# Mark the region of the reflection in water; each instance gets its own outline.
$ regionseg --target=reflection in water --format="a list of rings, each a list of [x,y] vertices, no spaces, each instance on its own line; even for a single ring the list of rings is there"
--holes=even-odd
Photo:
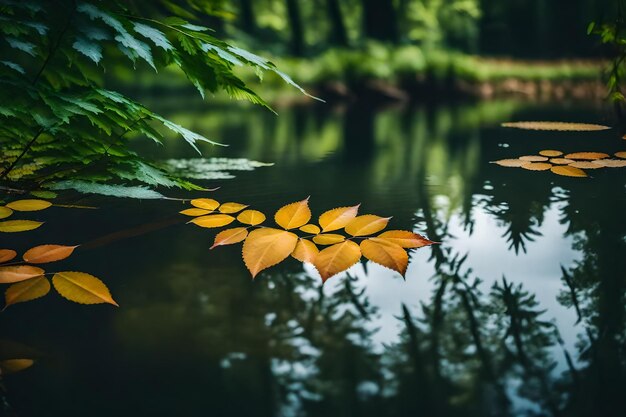
[[[487,163],[508,154],[525,154],[542,148],[581,149],[590,136],[513,132],[490,127],[508,119],[577,119],[577,109],[568,109],[564,116],[549,109],[534,113],[506,102],[464,107],[373,110],[355,107],[326,115],[313,108],[283,111],[279,119],[253,110],[245,117],[217,111],[196,120],[195,128],[233,143],[230,152],[277,165],[226,183],[217,198],[247,200],[270,213],[276,204],[309,192],[321,208],[361,201],[377,213],[394,215],[399,228],[413,229],[443,243],[413,255],[406,282],[392,278],[381,268],[367,263],[321,286],[319,278],[293,261],[267,271],[251,283],[236,248],[223,248],[218,256],[208,253],[209,237],[193,228],[173,227],[146,238],[123,240],[106,248],[109,261],[98,260],[106,249],[96,248],[84,260],[120,281],[110,283],[124,308],[114,312],[83,312],[45,305],[56,320],[33,321],[36,311],[21,309],[1,317],[10,333],[47,346],[62,358],[54,373],[45,362],[7,382],[19,415],[104,415],[349,416],[487,416],[528,415],[569,416],[624,416],[626,409],[625,263],[624,180],[616,170],[585,180],[556,177],[550,174],[501,169]],[[102,222],[100,233],[116,230],[122,211],[126,222],[145,223],[147,211],[155,216],[172,213],[172,203],[144,203],[140,209],[128,203]],[[610,133],[593,134],[594,148],[614,153],[619,143]],[[555,274],[533,276],[537,262]],[[33,322],[33,328],[24,331],[16,322]],[[69,389],[76,393],[70,400],[62,391]],[[58,323],[71,323],[71,331]],[[561,228],[552,220],[557,213]]]

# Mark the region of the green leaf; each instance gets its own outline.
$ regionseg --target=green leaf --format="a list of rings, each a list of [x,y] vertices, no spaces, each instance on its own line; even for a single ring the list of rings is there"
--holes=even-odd
[[[98,64],[102,58],[102,47],[98,44],[94,43],[83,37],[78,37],[72,46],[73,48],[93,61]]]
[[[160,31],[150,26],[144,24],[138,23],[134,23],[134,30],[141,35],[149,39],[157,46],[167,51],[173,50],[174,48],[163,32]]]
[[[69,180],[52,184],[49,188],[53,190],[65,190],[72,189],[81,193],[90,194],[96,194],[124,198],[147,199],[165,199],[166,197],[159,193],[146,187],[136,186],[112,185],[108,185],[91,182],[76,180]]]

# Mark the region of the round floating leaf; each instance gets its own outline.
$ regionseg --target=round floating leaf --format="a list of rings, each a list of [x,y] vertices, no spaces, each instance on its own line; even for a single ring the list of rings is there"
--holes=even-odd
[[[31,279],[11,285],[5,292],[5,308],[11,305],[36,299],[44,296],[49,293],[51,287],[48,279],[43,276],[41,276]]]
[[[69,300],[81,304],[98,304],[107,303],[117,306],[119,305],[113,300],[109,290],[103,282],[97,278],[89,274],[80,272],[68,271],[55,273],[52,280],[54,287],[60,295]]]
[[[30,359],[9,359],[0,361],[0,375],[7,375],[16,373],[24,370],[31,367],[34,363],[34,360]]]
[[[549,160],[549,162],[558,165],[567,165],[572,163],[575,162],[573,159],[561,158],[553,158]]]
[[[408,253],[401,247],[384,239],[370,238],[362,241],[360,245],[361,252],[367,259],[390,269],[398,272],[403,276],[405,275],[408,264]]]
[[[3,219],[8,217],[12,215],[13,214],[13,210],[5,206],[0,206],[0,219]]]
[[[609,157],[609,155],[605,153],[595,152],[574,152],[576,153],[571,153],[564,156],[564,158],[572,159],[577,160],[593,160],[607,158]]]
[[[362,215],[355,218],[348,223],[345,228],[347,233],[353,236],[364,236],[376,233],[384,229],[387,225],[391,217],[385,218],[374,215]]]
[[[299,228],[302,232],[313,234],[315,235],[320,233],[320,231],[321,231],[319,227],[313,224],[307,224]]]
[[[45,271],[41,268],[28,265],[17,265],[13,266],[8,266],[0,267],[0,284],[20,282],[33,278],[44,275]]]
[[[331,246],[320,251],[315,258],[314,265],[320,274],[324,282],[331,277],[350,268],[352,266],[358,262],[361,257],[361,251],[359,245],[352,241],[347,240],[345,241]]]
[[[434,242],[418,234],[409,231],[399,230],[391,230],[383,233],[377,236],[376,235],[376,239],[382,239],[395,244],[403,248],[418,248],[434,244]]]
[[[213,214],[194,218],[190,222],[204,228],[212,228],[221,227],[232,223],[235,219],[234,217],[229,215],[223,214]]]
[[[520,160],[528,162],[544,162],[548,160],[548,158],[544,156],[532,155],[526,155],[528,156],[523,156],[519,158]]]
[[[17,255],[16,251],[8,249],[0,249],[0,263],[3,263],[11,260],[15,258]]]
[[[591,161],[591,163],[600,167],[619,168],[626,167],[626,160],[614,159],[600,159],[602,160],[597,160]]]
[[[239,203],[231,202],[226,202],[228,203],[223,203],[219,208],[220,213],[229,214],[236,213],[248,207],[249,206],[245,205]]]
[[[554,122],[536,121],[527,121],[523,122],[517,122],[503,123],[502,126],[504,127],[528,130],[562,131],[597,131],[610,129],[610,127],[602,125],[581,123]]]
[[[539,156],[540,155],[547,157],[557,157],[563,155],[563,153],[562,151],[554,150],[543,150],[539,152]]]
[[[29,249],[23,256],[24,261],[35,264],[45,263],[57,261],[68,258],[78,246],[48,245],[41,245]]]
[[[262,223],[266,220],[266,216],[262,212],[255,210],[245,210],[237,216],[237,220],[241,223],[250,225],[254,226],[258,225]]]
[[[203,198],[199,198],[201,199],[193,199],[190,203],[195,207],[207,210],[212,211],[218,208],[220,203],[213,199]]]
[[[587,174],[581,169],[569,166],[565,166],[561,165],[562,166],[555,166],[551,168],[552,172],[558,175],[573,177],[587,177]]]
[[[320,234],[313,237],[313,241],[317,244],[322,245],[331,245],[345,241],[345,237],[343,235],[337,234]]]
[[[228,229],[224,230],[216,235],[214,242],[210,249],[220,246],[233,244],[241,242],[248,236],[248,232],[247,228],[243,227],[238,227],[236,228]]]
[[[577,168],[582,169],[597,169],[602,167],[601,165],[597,164],[592,161],[576,161],[574,162],[569,164],[568,166]]]
[[[520,167],[527,162],[520,159],[504,159],[502,160],[495,161],[491,162],[494,163],[500,166],[507,167]]]
[[[10,233],[17,232],[21,232],[28,231],[36,229],[41,226],[44,222],[40,222],[28,220],[11,220],[7,221],[0,222],[0,232]]]
[[[246,266],[254,278],[260,272],[283,261],[294,251],[298,241],[298,236],[288,231],[271,228],[260,228],[252,231],[244,241],[242,254],[244,262]]]
[[[619,158],[626,158],[626,151],[619,151],[621,152],[617,152],[613,155]]]
[[[312,242],[306,239],[300,238],[291,256],[301,262],[313,263],[319,251],[316,245]]]
[[[552,164],[544,162],[527,162],[520,166],[524,169],[534,171],[543,171],[551,169],[552,165]]]
[[[203,209],[197,208],[190,208],[181,211],[178,213],[188,216],[194,217],[207,215],[213,212],[212,210]]]
[[[345,227],[350,221],[356,217],[361,204],[353,206],[336,208],[325,212],[319,218],[319,223],[323,232],[327,232],[341,229]]]
[[[15,211],[25,212],[38,211],[43,210],[48,208],[53,205],[49,201],[36,199],[26,199],[24,200],[18,200],[7,204],[6,206],[11,209]]]
[[[308,223],[311,217],[311,212],[308,205],[308,197],[307,199],[284,206],[277,211],[274,218],[277,224],[287,230],[300,227]]]

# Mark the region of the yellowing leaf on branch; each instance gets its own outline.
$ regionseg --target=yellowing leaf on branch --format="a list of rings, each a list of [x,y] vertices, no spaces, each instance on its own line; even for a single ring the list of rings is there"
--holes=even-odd
[[[0,249],[0,263],[8,262],[9,261],[15,258],[17,255],[16,251],[8,249]]]
[[[250,225],[255,226],[261,224],[266,220],[266,216],[262,212],[255,210],[246,210],[237,215],[237,220],[241,223]]]
[[[382,233],[374,238],[372,238],[376,240],[381,239],[397,245],[403,248],[418,248],[436,243],[420,235],[409,231],[399,230],[391,230]]]
[[[387,225],[391,217],[386,218],[375,215],[362,215],[353,219],[346,225],[345,229],[347,233],[353,236],[364,236],[376,233],[384,229]]]
[[[13,210],[5,206],[0,206],[0,219],[3,219],[8,217],[12,215],[13,214]]]
[[[180,211],[179,213],[188,216],[195,217],[200,216],[207,215],[213,212],[212,210],[203,209],[197,208],[191,208]]]
[[[262,228],[251,231],[244,242],[242,254],[244,262],[246,266],[254,278],[260,272],[283,261],[293,252],[298,242],[298,235],[287,231],[271,228]]]
[[[311,212],[308,205],[308,199],[286,205],[279,209],[274,216],[275,222],[280,226],[288,230],[300,227],[308,223],[311,218]]]
[[[13,266],[8,266],[0,267],[0,284],[20,282],[36,277],[40,276],[45,274],[45,271],[41,268],[28,265],[15,265]]]
[[[52,282],[55,288],[60,295],[69,300],[81,304],[98,304],[107,303],[118,306],[112,297],[109,290],[103,282],[97,278],[87,273],[67,271],[57,273],[52,277]]]
[[[558,165],[560,166],[555,166],[551,168],[552,172],[558,175],[573,177],[587,177],[587,174],[581,169],[569,166]]]
[[[357,216],[360,205],[361,204],[349,207],[340,207],[324,212],[319,218],[319,223],[323,232],[338,230],[343,228],[352,220]]]
[[[30,301],[44,296],[49,293],[51,287],[48,279],[43,276],[40,276],[35,278],[13,284],[5,291],[5,310],[8,306],[19,303]]]
[[[11,209],[15,211],[26,212],[43,210],[48,208],[53,205],[49,201],[36,199],[27,199],[23,200],[18,200],[7,204],[6,206]]]
[[[320,233],[320,231],[321,231],[319,227],[313,224],[307,224],[299,228],[302,232],[313,234],[315,235]]]
[[[16,373],[24,370],[31,367],[34,363],[34,360],[30,359],[8,359],[0,361],[0,375],[8,375]]]
[[[9,233],[29,231],[36,229],[41,226],[44,222],[40,222],[28,220],[9,220],[0,222],[0,232]]]
[[[249,206],[238,203],[232,202],[227,202],[218,207],[220,212],[226,214],[231,214],[239,212]]]
[[[358,262],[361,257],[361,251],[359,245],[352,241],[347,240],[345,241],[331,246],[320,251],[315,258],[314,265],[320,274],[324,282],[331,277],[350,268],[352,266]]]
[[[241,242],[248,236],[248,232],[247,228],[243,227],[236,227],[238,228],[227,229],[217,234],[215,238],[214,242],[210,249],[212,249],[218,246],[221,246],[233,244]]]
[[[313,241],[317,244],[322,245],[331,245],[342,242],[345,240],[345,236],[338,234],[320,234],[313,237]]]
[[[190,222],[204,228],[212,228],[221,227],[232,223],[235,219],[234,217],[229,215],[223,214],[214,214],[210,215],[202,216],[192,219]]]
[[[408,254],[403,248],[385,239],[370,238],[362,241],[360,245],[361,251],[364,256],[371,261],[398,272],[403,276],[405,275],[408,264]]]
[[[68,258],[78,246],[48,245],[41,245],[29,249],[23,256],[24,261],[36,264],[52,262]]]
[[[193,206],[198,208],[207,210],[212,211],[218,208],[220,203],[213,199],[203,198],[199,198],[201,199],[194,199],[190,202]]]
[[[300,238],[291,256],[301,262],[313,263],[319,251],[316,245],[312,242],[306,239]]]

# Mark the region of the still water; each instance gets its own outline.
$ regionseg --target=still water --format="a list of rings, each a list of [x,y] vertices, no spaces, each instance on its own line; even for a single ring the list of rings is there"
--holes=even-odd
[[[626,143],[616,131],[589,133],[543,133],[502,129],[499,123],[512,120],[556,120],[610,123],[605,110],[574,105],[541,106],[502,101],[496,102],[385,108],[362,104],[336,108],[328,106],[279,109],[279,118],[263,110],[232,106],[207,110],[191,103],[182,111],[179,103],[160,103],[163,111],[186,126],[231,146],[203,148],[206,157],[246,158],[275,165],[234,172],[235,179],[195,181],[220,190],[192,195],[246,203],[270,216],[280,206],[309,196],[314,215],[335,207],[362,203],[361,212],[393,217],[389,228],[415,230],[442,244],[413,251],[406,278],[373,263],[361,263],[323,285],[313,268],[291,260],[251,278],[241,259],[239,244],[209,251],[215,232],[185,224],[177,213],[187,206],[179,202],[62,196],[73,203],[98,206],[98,211],[54,207],[34,216],[47,223],[38,230],[10,238],[10,247],[23,250],[40,243],[84,244],[57,268],[89,272],[107,283],[120,307],[76,305],[52,294],[40,300],[13,306],[1,314],[0,352],[16,349],[38,359],[33,367],[3,379],[10,416],[338,416],[626,416],[626,221],[626,168],[590,171],[592,178],[570,178],[489,164],[493,160],[534,154],[543,149],[613,152],[626,149]],[[199,157],[181,142],[162,147],[149,147],[143,150],[162,160]],[[187,197],[192,194],[165,190],[172,197]]]

